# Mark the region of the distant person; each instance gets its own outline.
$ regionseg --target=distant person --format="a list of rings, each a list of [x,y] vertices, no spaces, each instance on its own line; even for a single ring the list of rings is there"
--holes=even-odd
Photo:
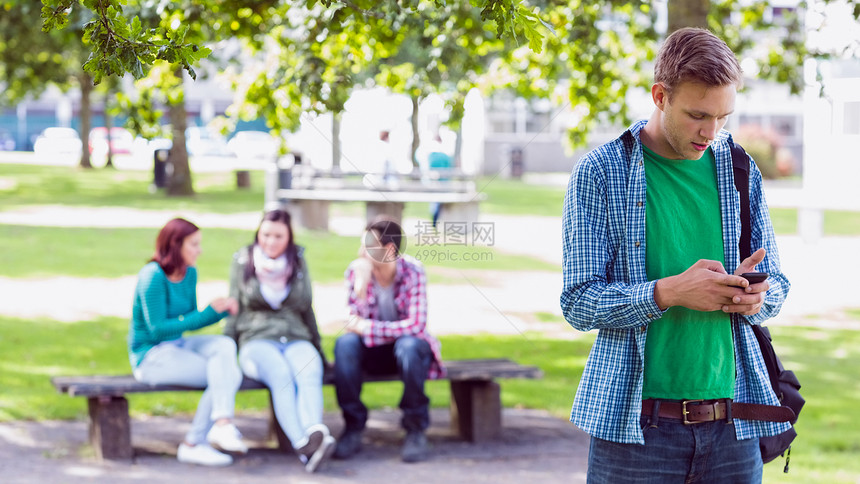
[[[707,30],[686,27],[671,34],[658,51],[651,94],[655,107],[649,119],[632,124],[620,137],[586,154],[573,168],[563,212],[563,288],[560,301],[565,319],[580,331],[599,330],[574,399],[570,421],[591,435],[587,474],[588,483],[761,483],[763,466],[758,437],[782,433],[790,427],[781,415],[752,326],[761,324],[778,313],[791,287],[783,272],[757,166],[749,159],[749,198],[752,255],[741,260],[739,245],[741,234],[739,197],[733,181],[732,135],[722,129],[735,108],[735,96],[744,79],[739,63],[727,44]],[[750,283],[740,274],[757,270],[771,274],[765,282]]]
[[[441,182],[445,182],[450,179],[444,174],[452,168],[452,158],[445,150],[443,145],[441,136],[437,133],[434,137],[427,156],[428,162],[428,171],[438,171],[443,173],[436,179]],[[433,228],[436,227],[441,213],[442,205],[440,202],[430,202],[430,208]]]
[[[133,301],[133,312],[128,339],[129,356],[135,379],[150,384],[166,384],[205,388],[190,428],[178,449],[177,457],[180,462],[211,466],[224,466],[232,463],[232,457],[213,448],[211,442],[227,452],[246,453],[248,449],[242,440],[242,436],[233,423],[235,395],[242,382],[242,375],[237,363],[237,348],[233,340],[223,335],[197,335],[183,336],[184,332],[215,324],[230,313],[235,315],[238,305],[234,298],[217,298],[201,311],[197,307],[197,272],[194,265],[201,251],[201,233],[197,226],[184,219],[177,218],[168,222],[157,235],[155,256],[139,273]]]
[[[429,424],[429,399],[424,391],[425,379],[441,377],[444,373],[440,355],[440,343],[426,331],[427,304],[425,271],[422,264],[415,259],[400,253],[403,232],[398,224],[387,220],[378,220],[367,227],[357,259],[351,263],[345,274],[348,293],[349,321],[344,334],[335,342],[335,384],[337,399],[345,421],[345,430],[339,440],[334,457],[342,459],[351,458],[361,450],[361,440],[368,416],[368,410],[360,399],[364,372],[371,374],[398,374],[403,382],[403,394],[399,405],[403,413],[400,425],[407,431],[400,457],[405,463],[427,459],[428,445],[425,432]]]
[[[308,472],[315,472],[334,450],[335,440],[322,422],[323,410],[322,380],[325,360],[320,344],[321,340],[312,306],[311,278],[301,247],[295,244],[289,213],[282,209],[266,212],[255,236],[254,243],[237,251],[234,256],[230,276],[230,295],[238,301],[238,312],[227,320],[225,334],[238,342],[240,366],[247,376],[262,381],[270,390],[277,420]]]
[[[385,188],[390,189],[396,189],[398,185],[397,175],[395,165],[395,159],[390,140],[390,131],[382,129],[379,133],[379,151],[378,156],[381,161],[381,171]]]

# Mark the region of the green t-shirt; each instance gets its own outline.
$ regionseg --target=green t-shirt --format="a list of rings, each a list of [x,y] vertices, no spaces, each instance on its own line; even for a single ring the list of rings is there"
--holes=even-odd
[[[649,280],[680,274],[701,258],[724,262],[722,224],[714,154],[709,148],[700,160],[673,160],[664,158],[643,146],[646,178],[646,272]],[[676,399],[700,399],[733,398],[735,378],[734,350],[730,316],[720,311],[704,312],[672,306],[660,319],[649,323],[646,340],[643,398]]]

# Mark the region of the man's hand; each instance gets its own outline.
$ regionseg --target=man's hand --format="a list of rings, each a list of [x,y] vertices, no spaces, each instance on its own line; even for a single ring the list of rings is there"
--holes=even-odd
[[[352,262],[351,265],[353,271],[354,277],[353,289],[358,299],[362,300],[366,298],[367,288],[371,281],[372,277],[372,263],[364,257],[360,257]]]
[[[744,296],[742,290],[732,286],[739,286],[744,289],[749,285],[748,281],[738,275],[729,275],[719,261],[701,259],[681,274],[660,279],[656,283],[654,291],[654,299],[658,306],[664,310],[674,306],[680,306],[699,311],[713,311],[731,309],[734,297],[749,298],[749,295]],[[744,306],[749,300],[742,298],[741,302]]]
[[[368,332],[371,325],[371,321],[352,314],[348,316],[348,321],[346,326],[344,329],[345,331],[357,334],[361,336]]]
[[[721,310],[727,313],[739,313],[743,315],[753,315],[759,312],[764,301],[765,295],[770,286],[768,281],[766,280],[760,283],[750,284],[745,287],[743,293],[733,296],[731,304],[726,304]],[[746,272],[754,272],[757,265],[763,261],[767,251],[763,248],[761,248],[754,253],[740,264],[735,273],[737,276]]]

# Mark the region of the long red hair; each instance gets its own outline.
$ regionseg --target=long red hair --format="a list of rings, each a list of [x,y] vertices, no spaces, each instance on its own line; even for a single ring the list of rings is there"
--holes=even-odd
[[[185,238],[199,230],[196,225],[182,218],[176,218],[169,221],[160,231],[156,240],[156,248],[155,253],[150,261],[157,262],[165,273],[169,276],[177,272],[183,275],[187,267],[181,253],[182,246]]]

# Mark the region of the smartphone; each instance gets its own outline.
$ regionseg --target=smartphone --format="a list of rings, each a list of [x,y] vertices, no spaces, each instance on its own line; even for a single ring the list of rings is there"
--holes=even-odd
[[[741,277],[747,279],[750,284],[760,283],[767,279],[769,273],[757,272],[749,272],[741,274]],[[740,286],[730,286],[735,288],[744,289]]]
[[[740,275],[748,280],[750,284],[760,283],[766,280],[768,276],[768,273],[762,272],[748,272]]]

